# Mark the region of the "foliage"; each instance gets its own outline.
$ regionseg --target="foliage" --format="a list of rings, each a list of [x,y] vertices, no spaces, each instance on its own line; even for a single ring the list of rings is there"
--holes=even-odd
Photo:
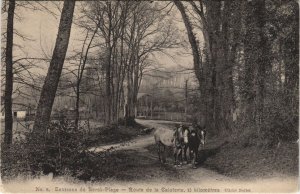
[[[50,123],[45,137],[43,138],[35,136],[33,133],[25,133],[26,138],[15,143],[8,149],[2,149],[2,156],[3,161],[2,170],[2,176],[11,178],[20,175],[38,176],[42,174],[47,174],[52,173],[56,175],[72,173],[70,174],[76,176],[81,169],[76,168],[76,162],[86,151],[86,144],[82,129],[77,129],[74,124],[66,120],[64,123]]]
[[[290,175],[294,176],[298,176],[298,172],[299,168],[298,164],[299,160],[298,154],[299,150],[298,145],[293,143],[283,143],[276,147],[276,149],[269,149],[265,147],[258,148],[255,144],[245,144],[241,147],[241,143],[237,142],[235,143],[230,143],[220,147],[219,149],[211,149],[203,150],[202,158],[205,158],[203,164],[204,166],[217,171],[222,174],[233,177],[246,177],[250,178],[257,177],[274,177],[277,173]]]
[[[294,1],[287,1],[253,0],[251,1],[197,1],[185,2],[186,8],[180,6],[183,19],[186,25],[189,37],[193,39],[193,33],[196,34],[197,30],[201,30],[204,38],[204,48],[190,42],[193,50],[200,48],[198,53],[193,52],[194,59],[202,55],[200,63],[194,65],[195,73],[199,83],[199,95],[194,97],[192,101],[194,114],[198,120],[204,119],[210,133],[222,135],[236,133],[250,135],[246,138],[254,138],[257,145],[264,144],[271,146],[283,141],[291,141],[298,138],[299,96],[299,33],[299,5]],[[193,11],[186,11],[190,7]]]
[[[31,175],[29,166],[28,155],[28,149],[26,146],[26,141],[24,140],[20,140],[20,141],[13,143],[8,149],[2,142],[1,149],[1,160],[2,158],[1,167],[1,177],[2,179],[13,178],[17,177],[20,174],[25,175],[23,176]]]

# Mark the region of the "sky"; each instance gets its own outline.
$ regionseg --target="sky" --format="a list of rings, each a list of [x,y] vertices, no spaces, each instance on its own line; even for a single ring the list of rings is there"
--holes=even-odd
[[[31,40],[24,40],[18,36],[14,36],[14,43],[22,47],[14,47],[14,59],[25,57],[42,58],[46,55],[50,58],[54,47],[59,23],[60,15],[59,8],[48,2],[42,2],[40,3],[50,11],[58,15],[54,16],[48,12],[21,8],[17,8],[16,12],[21,19],[16,19],[14,24],[15,26],[15,30],[29,38]],[[171,49],[166,51],[171,57],[164,54],[156,54],[152,57],[160,67],[169,69],[172,68],[192,68],[192,56],[190,50]],[[71,54],[74,49],[79,49],[81,46],[78,40],[83,34],[80,28],[73,24],[68,48],[67,56]],[[179,30],[187,40],[187,36],[185,32],[185,28],[178,10],[174,6],[172,10],[173,14],[172,16]],[[31,70],[41,75],[45,75],[49,64],[48,63],[40,62],[37,67]],[[78,9],[75,8],[74,17],[79,15]],[[77,8],[79,2],[77,2]]]

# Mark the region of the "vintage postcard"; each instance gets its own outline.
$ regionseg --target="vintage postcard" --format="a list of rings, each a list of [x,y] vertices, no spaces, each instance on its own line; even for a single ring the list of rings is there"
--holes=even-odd
[[[299,2],[294,0],[255,0],[133,1],[71,0],[49,1],[1,0],[1,193],[297,193],[299,189]]]

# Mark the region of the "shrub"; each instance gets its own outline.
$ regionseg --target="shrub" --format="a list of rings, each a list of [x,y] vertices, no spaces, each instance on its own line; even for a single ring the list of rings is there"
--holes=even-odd
[[[55,175],[67,174],[70,173],[76,176],[77,169],[74,168],[76,161],[82,154],[86,152],[86,147],[85,140],[83,136],[83,129],[77,129],[74,124],[68,121],[64,121],[63,123],[50,123],[47,129],[47,134],[43,137],[38,137],[32,133],[25,133],[26,138],[13,144],[10,148],[2,149],[2,178],[9,178],[21,175],[38,176],[42,174],[47,174],[52,172]]]

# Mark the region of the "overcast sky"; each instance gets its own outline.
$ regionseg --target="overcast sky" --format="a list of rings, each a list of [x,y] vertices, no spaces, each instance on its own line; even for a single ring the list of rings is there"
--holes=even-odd
[[[56,6],[50,3],[41,2],[40,3],[58,15],[56,17],[45,11],[36,11],[28,9],[21,8],[17,8],[16,13],[23,19],[15,20],[15,29],[20,33],[32,40],[33,41],[23,40],[19,37],[15,36],[14,43],[21,46],[23,51],[21,51],[19,47],[14,47],[14,55],[15,59],[22,57],[38,57],[36,58],[44,57],[45,52],[50,58],[54,47],[59,24],[60,14]],[[175,57],[172,59],[165,55],[160,54],[156,54],[157,63],[163,67],[174,67],[181,66],[189,68],[193,67],[192,66],[192,57],[188,51],[173,49],[166,52]],[[82,36],[82,30],[74,24],[72,26],[71,35],[69,43],[68,51],[67,55],[70,55],[74,49],[79,48],[81,43],[77,40]],[[181,17],[175,6],[173,8],[173,18],[180,32],[187,38],[184,26],[181,20]],[[48,64],[41,64],[41,69],[37,71],[42,74],[46,72]],[[75,10],[75,17],[79,15],[78,10]],[[77,2],[77,5],[81,2]]]

